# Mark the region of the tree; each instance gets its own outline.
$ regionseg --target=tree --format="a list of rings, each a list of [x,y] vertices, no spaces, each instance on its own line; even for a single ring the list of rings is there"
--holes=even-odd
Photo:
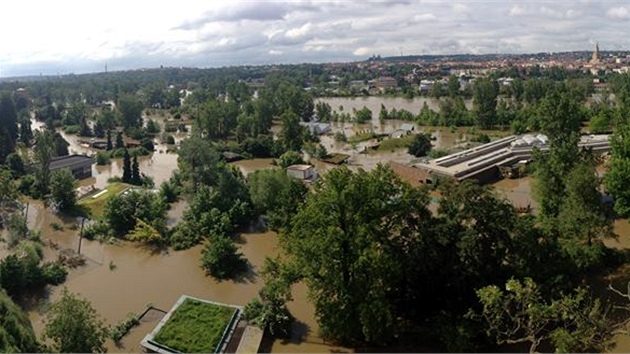
[[[483,307],[481,316],[487,327],[487,334],[496,340],[497,344],[506,344],[529,343],[531,353],[536,352],[539,346],[544,343],[551,344],[556,352],[601,352],[606,338],[611,338],[611,321],[606,318],[605,312],[598,299],[594,300],[589,297],[586,290],[582,288],[576,288],[572,294],[565,294],[550,301],[545,300],[536,283],[527,277],[523,282],[513,279],[508,280],[503,291],[496,285],[489,286],[478,290],[477,295]]]
[[[626,125],[621,125],[610,139],[611,149],[611,159],[609,167],[604,179],[605,185],[607,190],[614,197],[614,209],[616,213],[623,217],[630,217],[630,188],[627,187],[630,185],[630,126]]]
[[[125,148],[125,145],[123,139],[122,132],[118,131],[116,136],[115,147],[117,149]]]
[[[287,227],[292,217],[297,211],[300,204],[303,203],[307,192],[306,186],[301,182],[288,176],[284,170],[276,169],[258,170],[248,175],[248,185],[253,206],[256,214],[265,216],[270,227],[277,230],[282,227]]]
[[[68,151],[69,144],[61,135],[60,133],[56,132],[55,132],[53,136],[53,139],[54,153],[56,157],[69,155],[69,149]]]
[[[546,152],[535,151],[534,156],[535,164],[534,195],[540,206],[539,214],[542,220],[549,219],[553,224],[553,219],[557,217],[559,213],[566,194],[565,185],[565,178],[577,162],[584,158],[584,154],[580,152],[578,145],[580,125],[580,113],[576,102],[572,101],[568,95],[555,88],[547,94],[541,101],[538,108],[541,131],[547,135],[549,148]]]
[[[76,205],[76,189],[77,183],[72,173],[69,169],[62,169],[52,172],[50,180],[50,184],[51,198],[53,203],[59,211],[67,211]]]
[[[368,122],[372,120],[372,111],[368,108],[364,106],[364,107],[356,111],[355,116],[356,122],[360,124],[362,124]]]
[[[37,340],[28,317],[7,295],[3,290],[0,290],[0,351],[6,353],[33,353],[42,351],[38,347]]]
[[[122,182],[125,183],[132,183],[132,173],[131,162],[131,158],[127,149],[124,150],[123,163],[123,167]]]
[[[142,177],[140,174],[139,166],[137,158],[137,156],[134,156],[132,161],[131,168],[130,179],[128,183],[130,183],[136,185],[141,185],[142,183]]]
[[[454,98],[459,94],[460,90],[460,86],[459,79],[454,75],[450,75],[449,78],[447,86],[448,96],[452,98]]]
[[[346,342],[361,341],[384,343],[393,337],[398,329],[397,322],[402,314],[399,299],[407,294],[406,289],[402,287],[405,270],[409,265],[401,261],[406,253],[416,245],[413,229],[424,221],[430,219],[430,212],[426,209],[427,197],[425,193],[401,182],[388,168],[380,165],[373,171],[353,173],[346,168],[332,169],[315,185],[306,202],[293,219],[289,230],[282,238],[283,248],[289,258],[301,272],[309,289],[309,296],[313,301],[320,328],[324,335]],[[406,222],[399,221],[407,218]]]
[[[207,272],[207,273],[220,280],[232,278],[247,270],[247,261],[238,250],[232,239],[225,235],[213,235],[210,239],[208,243],[202,251],[202,266]]]
[[[113,148],[111,136],[111,130],[108,129],[107,132],[107,141],[106,150],[109,151],[113,150]]]
[[[119,114],[119,118],[122,126],[126,129],[133,128],[137,128],[141,127],[142,123],[142,114],[143,106],[142,102],[138,99],[130,95],[124,95],[118,100],[117,109]]]
[[[60,299],[54,303],[46,314],[45,321],[44,337],[51,339],[54,343],[54,348],[62,353],[82,353],[103,352],[107,351],[104,345],[108,333],[108,329],[103,322],[88,300],[77,297],[64,288]]]
[[[0,95],[0,130],[7,129],[8,135],[12,142],[16,141],[18,137],[18,117],[16,108],[15,103],[10,93],[5,92]]]
[[[417,157],[426,156],[429,151],[430,151],[432,147],[430,138],[429,134],[420,133],[415,136],[413,141],[408,149],[408,153]]]
[[[496,123],[496,110],[498,91],[498,87],[496,82],[490,78],[481,78],[476,80],[473,89],[473,111],[476,117],[478,125],[483,129],[491,129]]]
[[[47,195],[49,191],[50,173],[49,165],[54,155],[54,136],[52,132],[46,129],[45,131],[37,130],[35,134],[35,145],[33,149],[36,162],[37,162],[36,174],[36,187],[41,196]]]
[[[94,132],[94,136],[98,138],[103,138],[105,135],[105,128],[103,123],[102,120],[97,117],[95,121],[93,130]],[[110,142],[111,144],[111,139]]]
[[[579,269],[588,269],[593,266],[601,264],[605,253],[605,249],[602,239],[613,236],[612,222],[606,215],[601,200],[601,194],[598,189],[599,185],[599,180],[597,176],[594,163],[581,162],[576,164],[565,178],[566,188],[566,196],[558,216],[559,240],[565,252]]]
[[[283,138],[286,148],[289,150],[299,151],[302,145],[303,141],[303,128],[300,124],[299,116],[291,111],[287,111],[281,115],[282,127],[281,134]]]
[[[282,167],[283,168],[285,168],[292,165],[299,164],[303,164],[305,163],[301,156],[298,152],[294,151],[288,151],[284,153],[278,158],[278,165]]]
[[[24,116],[20,121],[20,140],[24,145],[29,146],[31,141],[33,138],[33,133],[31,127],[31,123],[28,117]]]

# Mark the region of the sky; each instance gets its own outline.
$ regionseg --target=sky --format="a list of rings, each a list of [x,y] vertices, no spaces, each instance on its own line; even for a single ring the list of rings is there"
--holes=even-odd
[[[527,53],[590,50],[598,43],[601,50],[630,50],[630,0],[549,0],[527,1],[497,0],[325,1],[112,0],[1,0],[0,9],[0,77],[31,75],[75,74],[104,71],[106,65],[110,71],[168,66],[179,67],[221,67],[225,66],[362,61],[373,55],[387,56],[433,54]]]

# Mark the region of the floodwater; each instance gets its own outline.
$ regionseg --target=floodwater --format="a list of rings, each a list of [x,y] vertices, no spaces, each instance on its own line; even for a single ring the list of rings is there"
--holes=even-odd
[[[180,295],[184,294],[226,303],[243,306],[256,296],[262,285],[258,274],[267,256],[272,257],[278,254],[277,235],[273,232],[241,234],[237,239],[238,247],[252,265],[249,273],[235,281],[217,281],[205,274],[200,265],[202,245],[183,251],[158,252],[138,244],[121,241],[113,245],[87,240],[81,240],[81,253],[89,259],[85,266],[70,270],[68,280],[62,285],[70,291],[88,299],[107,324],[112,325],[123,319],[130,313],[142,313],[149,305],[168,311]],[[271,345],[273,352],[318,352],[343,349],[326,344],[317,334],[318,329],[312,304],[307,301],[306,288],[302,283],[294,287],[294,299],[288,306],[298,321],[294,337],[288,341],[274,341]],[[70,224],[79,225],[79,221],[71,218],[61,219],[43,206],[42,202],[30,200],[28,218],[29,227],[42,231],[42,240],[45,245],[44,254],[47,261],[56,259],[60,251],[67,249],[79,250],[78,227],[72,231]],[[107,344],[110,352],[140,352],[139,341],[157,325],[156,321],[145,322],[132,330],[117,347],[111,340]],[[38,335],[43,332],[43,303],[29,305],[29,316]],[[186,202],[176,202],[169,212],[169,221],[179,219],[186,206]],[[47,301],[55,301],[59,296],[62,287],[53,287]],[[64,229],[60,231],[53,230],[52,223],[64,225]]]
[[[493,184],[493,186],[497,192],[508,200],[517,208],[523,208],[530,206],[535,211],[537,207],[537,204],[532,195],[531,185],[532,179],[528,176],[522,178],[514,179],[505,178]]]
[[[404,109],[415,115],[419,113],[425,102],[430,109],[436,111],[440,110],[440,99],[421,97],[416,97],[411,99],[396,97],[368,96],[366,97],[339,97],[319,98],[315,100],[315,103],[322,102],[328,103],[334,112],[340,113],[344,112],[352,114],[354,109],[359,110],[366,107],[372,111],[373,116],[377,122],[382,104],[390,112],[394,107],[398,110]],[[472,99],[463,100],[467,109],[472,109]]]

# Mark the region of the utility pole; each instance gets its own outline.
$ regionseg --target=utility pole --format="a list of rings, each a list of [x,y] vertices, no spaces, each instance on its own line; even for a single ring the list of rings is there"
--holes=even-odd
[[[82,219],[80,231],[79,238],[78,250],[77,253],[80,254],[81,248],[82,239],[84,226],[85,218],[84,216]]]

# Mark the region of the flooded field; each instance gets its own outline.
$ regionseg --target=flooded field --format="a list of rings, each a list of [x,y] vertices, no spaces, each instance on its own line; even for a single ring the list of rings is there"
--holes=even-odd
[[[320,102],[324,102],[329,104],[334,112],[342,113],[343,112],[352,113],[354,109],[359,110],[365,107],[371,110],[377,123],[378,117],[382,104],[388,111],[394,108],[398,110],[404,109],[414,114],[418,114],[425,102],[429,108],[435,111],[440,111],[440,99],[421,97],[416,97],[411,99],[396,97],[368,96],[366,97],[339,97],[319,98],[315,100],[315,103]],[[467,109],[472,109],[472,98],[464,101]]]

